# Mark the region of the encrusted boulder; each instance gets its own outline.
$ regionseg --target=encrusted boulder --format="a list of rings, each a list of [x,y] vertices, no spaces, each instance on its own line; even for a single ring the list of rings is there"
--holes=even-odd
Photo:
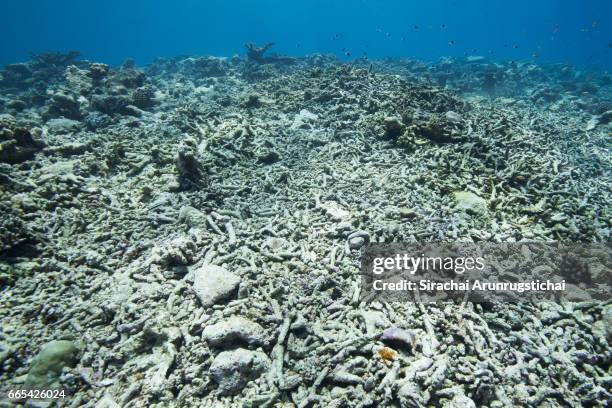
[[[27,388],[48,388],[54,386],[64,367],[72,367],[76,364],[77,350],[76,346],[71,341],[63,340],[56,340],[48,343],[42,349],[33,359],[27,376],[25,384]]]
[[[210,346],[217,347],[226,346],[238,343],[243,343],[252,346],[262,345],[264,341],[263,334],[264,330],[259,324],[240,316],[233,316],[228,319],[206,327],[203,331],[202,337]]]
[[[270,368],[270,360],[266,354],[260,351],[253,351],[239,348],[235,350],[221,352],[214,360],[209,370],[211,377],[219,385],[219,393],[223,395],[233,395],[238,394],[249,382],[258,378]]]
[[[467,191],[459,191],[454,193],[455,204],[455,208],[459,210],[463,210],[469,213],[477,215],[483,215],[487,213],[488,209],[487,201],[481,197],[471,192]]]
[[[137,107],[141,109],[145,109],[149,108],[154,104],[155,92],[151,86],[143,86],[136,89],[132,92],[132,104]]]
[[[205,264],[194,270],[194,283],[193,288],[197,296],[204,307],[209,307],[219,302],[232,296],[236,293],[240,280],[239,276],[219,266],[209,264]]]

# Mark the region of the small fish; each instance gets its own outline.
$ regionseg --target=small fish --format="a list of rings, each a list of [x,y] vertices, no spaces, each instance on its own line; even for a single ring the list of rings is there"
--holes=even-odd
[[[519,47],[519,46],[515,44],[513,47],[514,49],[518,49]]]
[[[447,43],[452,46],[453,45],[455,44],[455,41],[453,40],[451,40]]]
[[[612,42],[609,42],[608,44],[608,48],[612,48]]]
[[[351,53],[347,51],[346,53],[345,51],[345,55],[349,57],[351,56]]]
[[[539,54],[537,53],[533,53],[532,56],[532,58],[536,59],[539,58]]]
[[[443,24],[441,26],[442,29],[446,28],[446,26],[447,25]]]
[[[420,29],[419,28],[419,26],[418,25],[414,25],[413,29],[416,30]]]
[[[390,37],[391,35],[391,34],[387,32],[386,35],[386,37]]]

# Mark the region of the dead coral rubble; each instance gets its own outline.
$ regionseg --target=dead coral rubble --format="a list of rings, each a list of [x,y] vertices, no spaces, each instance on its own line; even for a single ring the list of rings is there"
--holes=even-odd
[[[29,377],[50,378],[71,392],[71,406],[289,406],[294,407],[601,406],[610,399],[610,352],[612,304],[574,301],[561,304],[419,304],[360,300],[359,250],[369,242],[460,241],[514,242],[523,240],[608,242],[610,238],[610,168],[608,107],[611,86],[597,82],[597,93],[549,98],[531,91],[586,85],[587,79],[558,66],[453,60],[430,64],[405,59],[340,64],[329,56],[312,55],[289,65],[198,57],[158,60],[144,71],[129,62],[117,69],[96,63],[61,60],[61,74],[40,79],[41,59],[3,70],[0,141],[17,149],[34,149],[18,128],[46,144],[21,156],[9,155],[0,166],[0,277],[1,291],[0,382],[3,389],[17,387]],[[69,342],[59,364],[45,367],[38,358],[52,341]],[[482,82],[487,72],[495,73],[495,87]],[[21,100],[26,106],[17,110],[11,100]],[[28,240],[35,251],[19,247]]]

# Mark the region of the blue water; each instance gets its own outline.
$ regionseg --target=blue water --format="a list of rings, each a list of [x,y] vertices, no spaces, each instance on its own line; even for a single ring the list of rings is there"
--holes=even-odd
[[[54,50],[79,50],[86,59],[118,64],[128,57],[140,64],[146,64],[156,57],[188,54],[230,56],[243,53],[243,43],[251,41],[259,43],[276,42],[275,52],[296,55],[320,52],[333,53],[344,59],[395,56],[434,60],[444,56],[482,55],[494,59],[532,59],[573,63],[579,65],[595,65],[607,70],[612,64],[612,0],[430,0],[426,1],[392,0],[179,0],[175,1],[159,0],[5,0],[0,3],[0,65],[27,59],[29,54]]]

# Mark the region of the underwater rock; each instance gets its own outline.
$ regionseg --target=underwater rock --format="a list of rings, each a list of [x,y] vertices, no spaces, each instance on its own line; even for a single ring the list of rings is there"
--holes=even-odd
[[[130,113],[128,108],[127,108],[131,101],[124,95],[93,95],[90,102],[92,109],[104,113],[108,115],[121,114],[126,114]]]
[[[280,156],[276,151],[272,150],[266,150],[259,153],[257,158],[260,163],[267,164],[272,164],[280,160]]]
[[[270,360],[267,355],[259,351],[252,351],[240,348],[235,350],[221,352],[214,360],[209,370],[211,377],[219,386],[219,393],[222,395],[234,395],[239,393],[249,382],[258,378],[270,368]]]
[[[95,81],[93,82],[98,82],[105,78],[109,75],[110,69],[107,64],[99,63],[91,63],[89,66],[88,75]]]
[[[85,69],[80,69],[73,65],[67,67],[64,74],[68,85],[70,90],[80,95],[85,95],[91,92],[93,87],[93,80],[89,74],[91,72]]]
[[[406,127],[402,122],[400,118],[396,117],[384,117],[384,137],[392,139],[396,139],[405,131]]]
[[[347,237],[348,244],[350,249],[359,249],[370,241],[370,234],[365,231],[360,230],[352,233]]]
[[[452,123],[458,124],[463,122],[463,119],[461,115],[453,111],[449,111],[445,113],[445,119]]]
[[[23,101],[19,99],[14,99],[6,103],[6,107],[17,112],[20,112],[26,109],[27,105],[26,102]]]
[[[469,213],[477,215],[485,215],[488,211],[488,205],[486,200],[473,193],[469,191],[459,191],[454,193],[455,205],[455,209],[463,210]]]
[[[476,408],[476,405],[472,399],[463,394],[458,394],[453,397],[451,401],[443,405],[443,408]]]
[[[30,131],[24,128],[16,127],[14,118],[6,113],[0,116],[0,162],[15,164],[33,158],[36,152],[40,151],[45,145],[43,141],[33,137]]]
[[[460,134],[453,131],[463,121],[454,122],[447,119],[446,116],[441,117],[435,116],[424,122],[417,124],[415,131],[416,135],[438,143],[448,143],[459,142],[463,140]]]
[[[189,57],[189,58],[182,59],[178,65],[178,71],[186,75],[201,77],[221,77],[227,75],[230,67],[225,58],[213,57]]]
[[[141,109],[146,109],[151,107],[154,103],[155,92],[151,86],[144,86],[140,87],[133,91],[132,96],[132,104],[137,107]]]
[[[314,122],[318,121],[318,116],[312,113],[305,109],[302,109],[299,113],[295,115],[293,122],[290,129],[311,129]]]
[[[55,119],[51,119],[45,123],[49,131],[53,134],[67,134],[76,131],[81,127],[81,122],[73,120],[64,118],[57,118]]]
[[[32,77],[33,73],[27,63],[16,63],[7,65],[0,73],[0,86],[6,88],[14,88],[21,89],[27,87],[29,81]]]
[[[206,326],[202,333],[202,337],[210,346],[217,347],[222,346],[228,348],[235,344],[236,342],[248,344],[250,346],[255,346],[262,345],[264,341],[263,336],[264,329],[259,324],[240,316],[234,316],[213,325]]]
[[[120,84],[124,86],[129,89],[134,89],[143,86],[145,82],[146,78],[145,73],[137,69],[131,68],[126,68],[125,65],[119,70],[114,72],[111,78],[112,82]]]
[[[243,107],[248,108],[256,108],[261,106],[262,105],[262,101],[259,95],[255,94],[248,94],[243,100],[241,104]]]
[[[73,367],[76,363],[76,359],[77,349],[71,341],[63,340],[57,340],[47,343],[37,355],[33,358],[25,383],[26,387],[31,388],[48,388],[54,386],[64,367]]]
[[[178,221],[186,225],[191,228],[205,227],[207,223],[206,215],[199,210],[193,207],[189,206],[184,206],[180,208],[179,214]]]
[[[79,102],[72,96],[61,92],[52,94],[46,110],[43,114],[43,117],[48,118],[57,118],[62,117],[70,119],[80,119],[81,115]]]
[[[394,345],[401,345],[407,347],[411,350],[413,350],[416,344],[416,334],[412,331],[411,331],[396,327],[391,327],[384,330],[380,338],[380,340],[386,343]]]
[[[201,266],[194,271],[194,281],[193,288],[203,307],[209,307],[219,302],[232,296],[236,293],[240,280],[239,276],[219,266],[208,264]]]
[[[0,213],[2,216],[0,219],[0,253],[2,253],[16,247],[31,238],[30,232],[23,219],[23,215],[21,211],[13,206],[8,202],[0,202]]]
[[[176,159],[176,166],[178,173],[178,180],[181,190],[189,190],[195,188],[200,188],[204,186],[205,180],[205,167],[199,160],[197,156],[197,146],[196,141],[188,137],[187,139],[183,140],[179,146]]]
[[[319,206],[329,218],[335,221],[341,221],[346,220],[350,218],[350,212],[343,208],[342,205],[335,201],[329,201],[320,204]]]
[[[365,243],[365,239],[362,237],[355,237],[348,240],[349,248],[352,249],[360,249]]]
[[[97,111],[93,111],[88,113],[83,119],[83,123],[87,126],[88,129],[93,130],[97,130],[102,129],[108,126],[112,123],[112,118],[106,114]]]
[[[166,240],[160,245],[152,249],[152,261],[168,267],[176,266],[187,265],[193,262],[197,248],[196,244],[189,238],[183,235]]]
[[[398,392],[398,396],[401,408],[419,408],[424,406],[428,399],[424,396],[420,386],[412,381],[408,381],[399,388]]]
[[[7,139],[11,137],[13,132],[16,127],[16,122],[15,118],[11,115],[7,114],[0,114],[0,139]]]

